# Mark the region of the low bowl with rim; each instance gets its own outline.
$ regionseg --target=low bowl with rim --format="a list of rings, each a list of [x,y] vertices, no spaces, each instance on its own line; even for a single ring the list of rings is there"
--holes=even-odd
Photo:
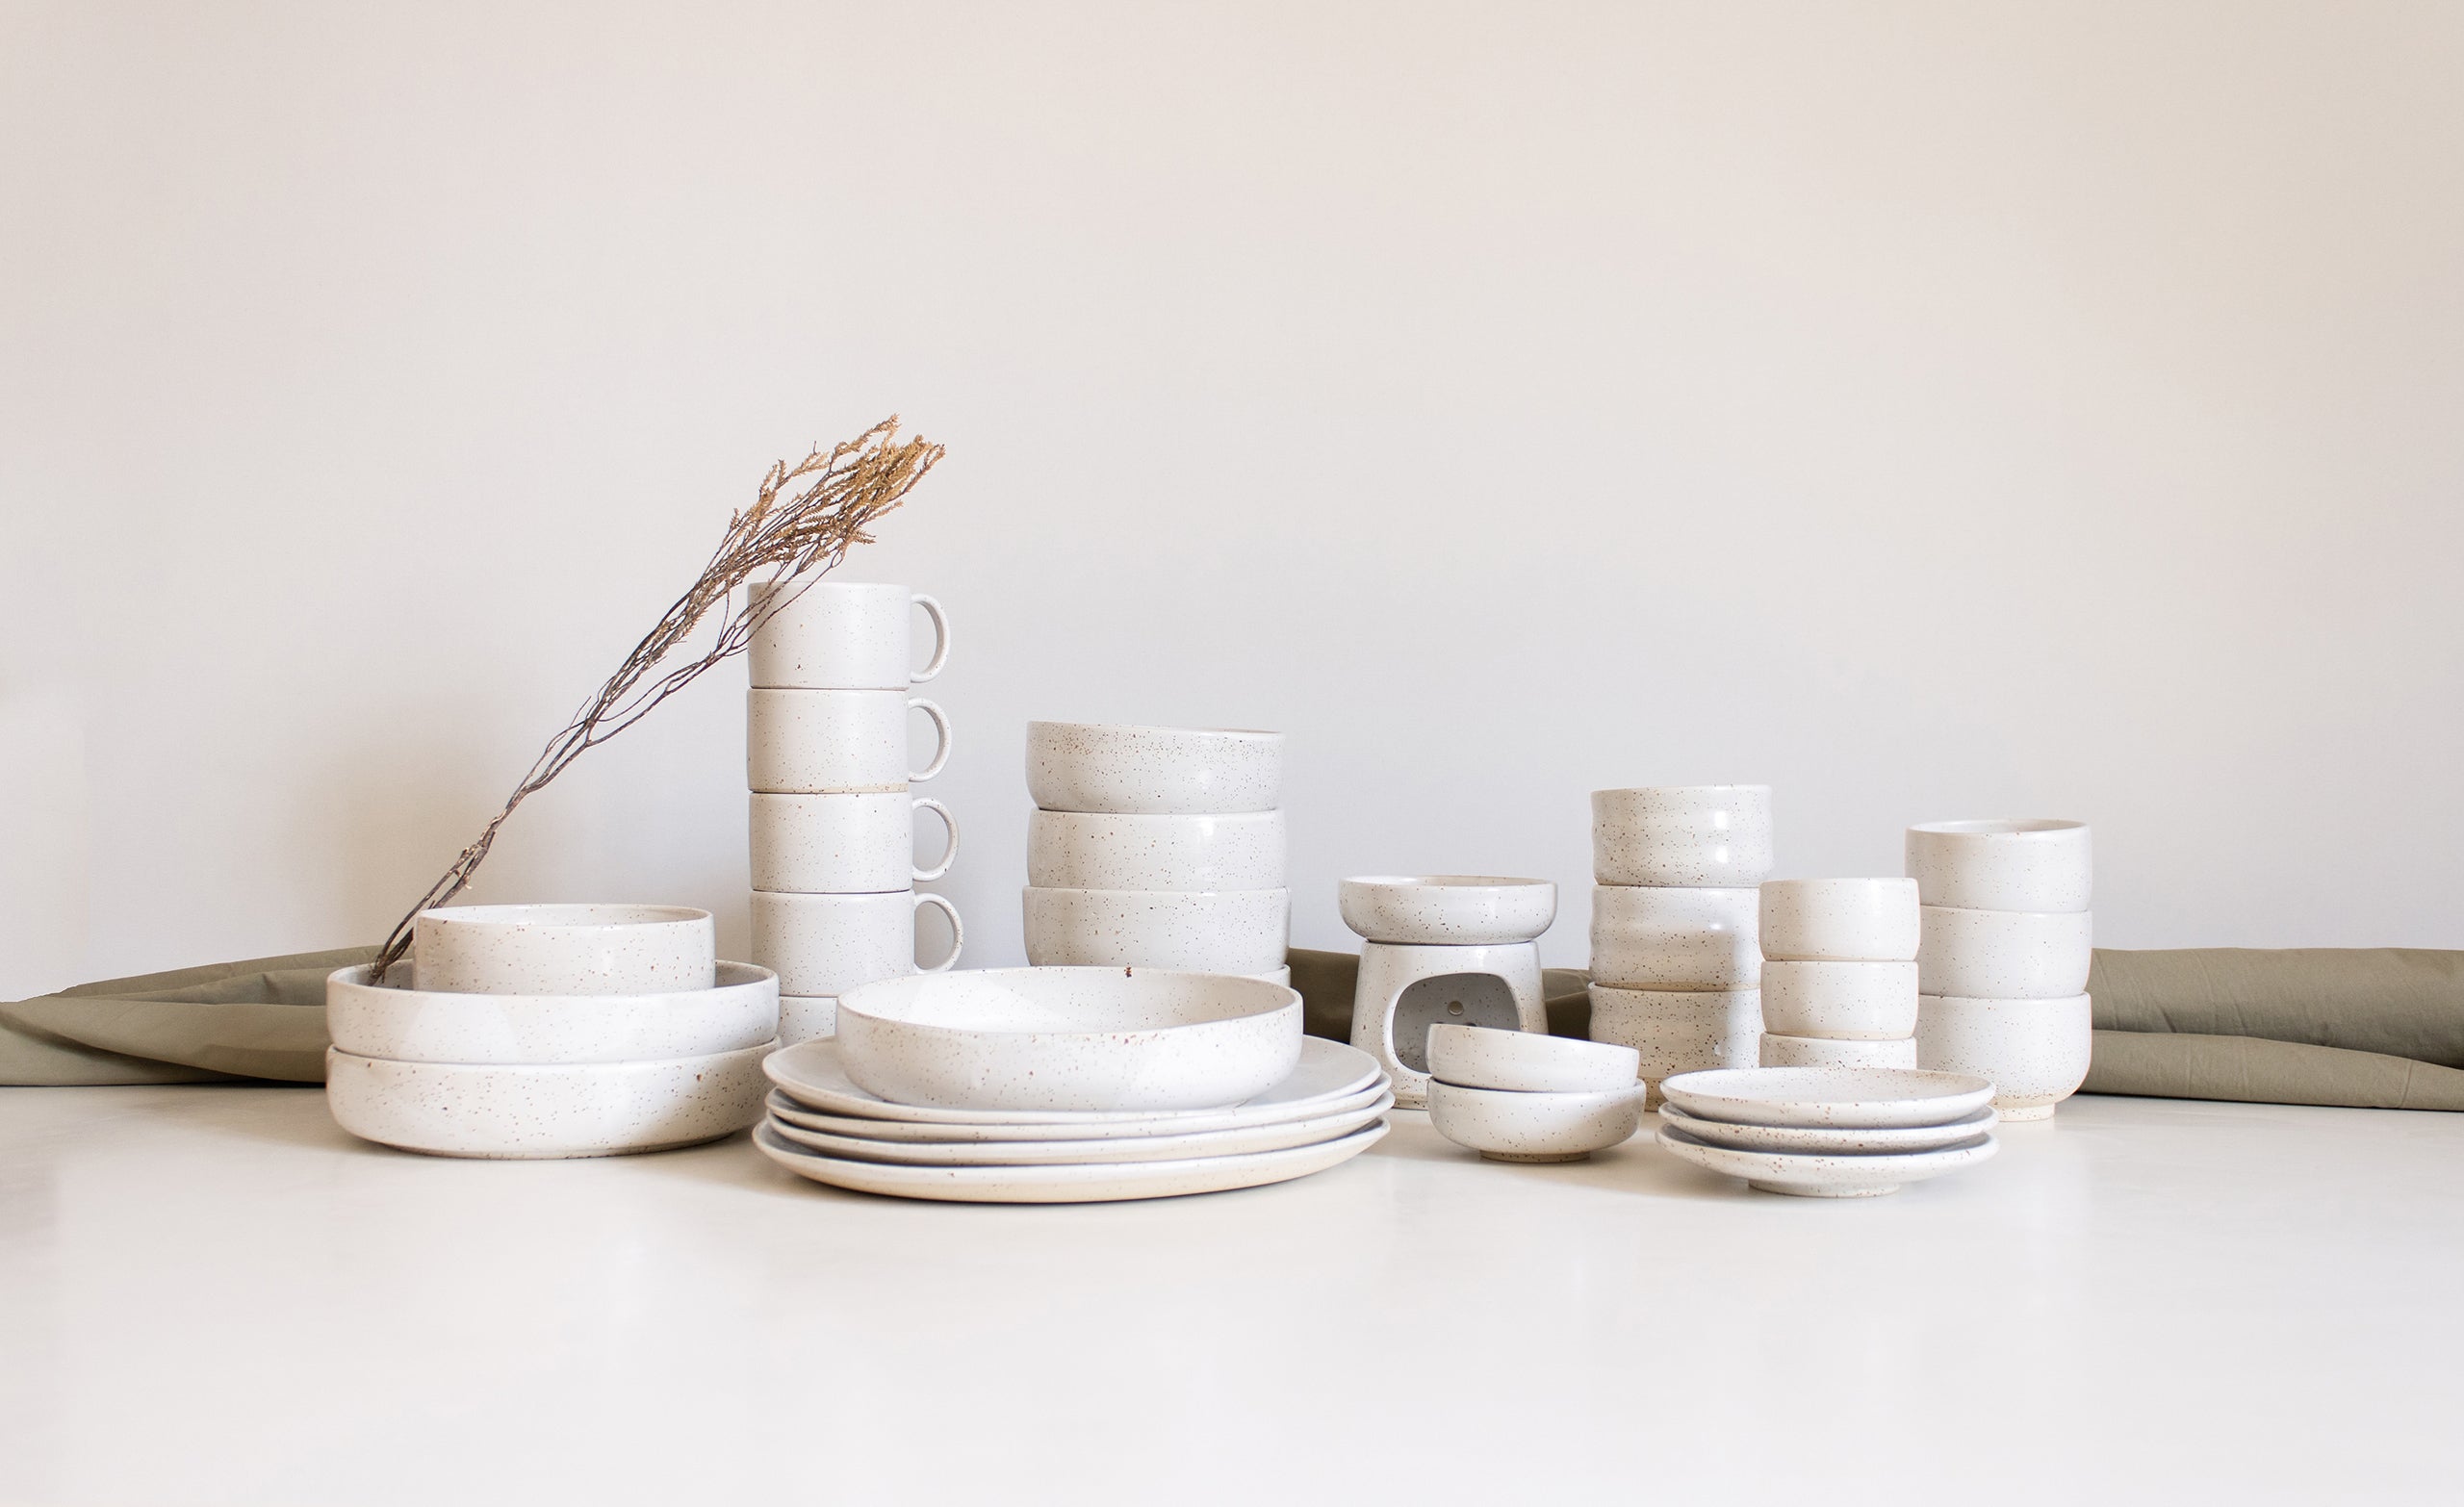
[[[661,994],[712,987],[717,963],[714,920],[707,910],[673,906],[616,904],[514,904],[441,907],[422,911],[414,920],[410,955],[415,987],[446,993],[593,996]]]
[[[1497,945],[1531,941],[1547,931],[1556,915],[1555,884],[1550,881],[1492,876],[1424,875],[1421,876],[1369,876],[1344,879],[1339,885],[1339,909],[1346,926],[1367,940],[1396,945]]]
[[[358,1058],[464,1064],[543,1064],[656,1060],[735,1051],[761,1045],[778,1036],[781,1009],[777,977],[771,970],[740,962],[720,962],[713,987],[669,993],[589,996],[451,993],[408,987],[409,964],[396,963],[381,985],[371,982],[367,964],[339,969],[327,979],[325,1017],[333,1047]]]

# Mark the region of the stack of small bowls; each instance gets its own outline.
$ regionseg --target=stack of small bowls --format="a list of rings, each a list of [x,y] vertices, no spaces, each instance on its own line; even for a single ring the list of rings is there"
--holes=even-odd
[[[2092,859],[2091,829],[2083,822],[2061,819],[1993,819],[1921,824],[1906,831],[1907,868],[1922,897],[1922,938],[1917,959],[1923,999],[1916,1035],[1918,1062],[1925,1067],[1978,1074],[1996,1084],[1995,1105],[2006,1122],[2044,1119],[2085,1081],[2092,1040],[2092,1000],[2085,991],[2092,960]]]
[[[1444,1136],[1492,1161],[1529,1163],[1572,1162],[1626,1141],[1637,1128],[1647,1090],[1638,1080],[1638,1056],[1632,1048],[1484,1027],[1438,1023],[1427,1031],[1427,1108],[1433,1126]]]
[[[764,1086],[760,1061],[777,1043],[778,981],[767,969],[715,959],[712,917],[704,910],[648,905],[464,906],[426,911],[415,920],[412,953],[379,983],[365,965],[338,970],[327,983],[329,1110],[346,1131],[372,1141],[433,1155],[482,1158],[570,1158],[657,1150],[723,1137],[758,1121]]]
[[[1680,1160],[1718,1174],[1745,1179],[1754,1189],[1804,1197],[1853,1198],[1890,1194],[1904,1186],[1972,1167],[1995,1155],[1993,1085],[1979,1076],[1896,1068],[1763,1068],[1683,1074],[1664,1082],[1659,1144]]]
[[[1774,866],[1771,788],[1758,784],[1603,789],[1592,794],[1595,880],[1591,927],[1591,1037],[1637,1049],[1640,1074],[1656,1097],[1658,1081],[1677,1073],[1756,1064],[1762,1026],[1757,889]]]
[[[1759,887],[1758,921],[1762,956],[1760,1065],[1767,1067],[1917,1067],[1919,906],[1916,881],[1899,877],[1769,881]]]
[[[1038,808],[1029,819],[1028,885],[1023,894],[1024,945],[1031,964],[1132,966],[1249,976],[1288,983],[1289,902],[1285,819],[1280,808],[1284,735],[1271,731],[1030,722],[1026,749],[1026,781]]]
[[[913,884],[944,876],[959,850],[958,824],[941,803],[910,795],[909,786],[938,774],[950,750],[950,722],[937,704],[907,692],[941,672],[950,647],[946,616],[937,600],[896,584],[792,581],[755,586],[748,731],[753,949],[756,961],[778,972],[783,989],[781,1036],[791,1043],[832,1034],[837,995],[860,983],[916,971],[914,919],[927,907],[942,910],[952,932],[950,949],[936,969],[955,964],[963,939],[962,920],[948,897],[916,891]],[[934,866],[915,865],[913,825],[918,809],[939,817],[948,840]],[[909,770],[909,717],[913,710],[928,715],[939,734],[935,756],[921,771]],[[911,609],[917,607],[936,625],[935,651],[922,670],[912,669]]]

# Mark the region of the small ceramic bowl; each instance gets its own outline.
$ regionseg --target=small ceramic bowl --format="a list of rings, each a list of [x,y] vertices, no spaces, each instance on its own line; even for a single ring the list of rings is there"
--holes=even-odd
[[[1646,1092],[1641,1085],[1591,1093],[1505,1091],[1433,1081],[1428,1085],[1427,1111],[1438,1133],[1492,1161],[1535,1163],[1578,1161],[1629,1139],[1638,1127]]]
[[[542,1065],[459,1064],[375,1060],[328,1049],[326,1092],[330,1111],[343,1129],[366,1140],[432,1155],[494,1159],[548,1159],[606,1156],[665,1149],[716,1138],[747,1128],[761,1119],[767,1085],[760,1063],[775,1042],[739,1051],[660,1060]]]
[[[1758,895],[1758,923],[1761,952],[1767,960],[1862,960],[1913,961],[1920,939],[1917,881],[1904,877],[1773,881],[1760,885]]]
[[[1773,869],[1771,788],[1763,785],[1707,785],[1601,790],[1592,793],[1595,879],[1601,884],[1730,888],[1759,884]]]
[[[1758,892],[1750,888],[1686,888],[1595,886],[1590,929],[1591,971],[1596,982],[1615,986],[1652,990],[1723,990],[1757,986],[1762,958],[1758,943]]]
[[[1035,810],[1028,824],[1028,883],[1040,887],[1188,892],[1272,890],[1286,886],[1287,842],[1285,820],[1282,811],[1198,815],[1132,814]]]
[[[631,1061],[705,1056],[757,1046],[779,1036],[780,1000],[776,975],[745,963],[721,962],[713,988],[674,993],[599,996],[448,993],[371,983],[366,964],[338,970],[327,980],[325,1018],[333,1046],[353,1056],[396,1060],[475,1064],[538,1064]],[[390,976],[401,980],[411,969],[398,962]]]
[[[1918,1009],[1917,964],[1912,961],[1765,961],[1761,983],[1762,1014],[1766,1030],[1788,1035],[1841,1039],[1888,1040],[1906,1038],[1915,1031]]]
[[[1638,1080],[1638,1055],[1631,1047],[1482,1027],[1439,1022],[1428,1029],[1427,1059],[1431,1077],[1461,1086],[1529,1092],[1601,1092],[1631,1087]]]
[[[1925,905],[1987,910],[2069,912],[2089,910],[2092,892],[2092,839],[2088,824],[2068,819],[2024,818],[1927,823],[1908,828],[1905,840],[1906,872],[1917,881]]]
[[[1030,963],[1040,966],[1139,966],[1213,973],[1254,975],[1284,966],[1289,943],[1289,891],[1282,889],[1194,893],[1031,887],[1023,891],[1024,942]]]
[[[1638,1051],[1638,1075],[1654,1087],[1655,1105],[1658,1082],[1677,1074],[1758,1065],[1763,1021],[1758,990],[1647,991],[1594,984],[1589,987],[1591,1040],[1629,1046]]]
[[[1119,968],[1030,968],[898,978],[859,987],[840,996],[836,1016],[838,1053],[847,1076],[867,1092],[893,1103],[957,1110],[1044,1111],[1159,1111],[1205,1109],[1239,1104],[1289,1077],[1300,1054],[1302,1007],[1296,991],[1264,981],[1215,974]]]
[[[1919,1066],[1929,1069],[1974,1074],[1994,1082],[1993,1105],[2004,1120],[2024,1122],[2051,1117],[2059,1102],[2075,1092],[2088,1073],[2093,1039],[2091,997],[2083,994],[2064,999],[2001,1000],[1930,996],[1924,999],[1915,1036]]]
[[[669,994],[712,988],[716,970],[715,929],[710,912],[681,907],[593,904],[462,906],[426,909],[416,918],[410,954],[415,987],[436,993],[592,996]]]
[[[1994,999],[2066,999],[2085,991],[2092,962],[2092,918],[2090,912],[2026,912],[1955,908],[1928,905],[1922,907],[1922,944],[1917,958],[1922,994]]]
[[[1026,769],[1030,795],[1039,808],[1059,811],[1192,815],[1264,812],[1280,806],[1284,737],[1280,732],[1232,728],[1190,728],[1030,721],[1027,733]]]
[[[1863,1068],[1890,1068],[1914,1070],[1917,1066],[1917,1050],[1912,1037],[1884,1040],[1827,1039],[1766,1033],[1760,1037],[1759,1060],[1762,1067]]]
[[[1339,885],[1339,909],[1346,926],[1369,941],[1400,945],[1494,945],[1532,941],[1548,930],[1555,916],[1555,885],[1548,881],[1502,877],[1435,875],[1431,876],[1373,876],[1344,879]]]

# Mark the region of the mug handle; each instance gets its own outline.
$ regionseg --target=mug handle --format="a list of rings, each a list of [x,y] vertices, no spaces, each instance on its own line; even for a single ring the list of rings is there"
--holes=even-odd
[[[949,955],[938,963],[929,968],[918,968],[919,972],[931,973],[948,971],[959,958],[963,939],[963,926],[958,909],[948,898],[937,893],[918,892],[913,895],[913,905],[916,912],[928,906],[937,907],[946,914],[953,931],[953,942]]]
[[[920,684],[935,678],[945,666],[951,645],[950,628],[944,609],[937,600],[928,595],[918,593],[911,596],[912,604],[923,609],[933,623],[935,630],[935,651],[929,662],[922,670],[911,673],[911,684]]]
[[[942,770],[951,752],[952,740],[951,725],[946,713],[932,701],[918,697],[909,699],[908,705],[912,710],[921,710],[933,721],[937,729],[937,753],[924,770],[910,773],[908,778],[911,782],[920,782],[931,779]]]
[[[947,839],[944,852],[934,868],[913,870],[912,878],[917,881],[937,880],[946,874],[958,855],[960,844],[960,830],[955,818],[946,806],[933,798],[913,798],[911,809],[930,809],[939,817],[944,826]]]

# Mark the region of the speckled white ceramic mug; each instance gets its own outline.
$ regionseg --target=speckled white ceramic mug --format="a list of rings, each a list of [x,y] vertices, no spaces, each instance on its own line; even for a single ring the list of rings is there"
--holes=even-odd
[[[716,971],[715,927],[708,911],[681,907],[595,904],[451,906],[424,911],[415,919],[411,951],[413,986],[435,993],[520,995],[634,995],[711,988]]]
[[[1861,1040],[1801,1037],[1765,1032],[1760,1040],[1759,1060],[1762,1067],[1878,1067],[1914,1069],[1917,1064],[1916,1043],[1909,1037],[1887,1040]]]
[[[1045,810],[1143,814],[1222,814],[1270,811],[1280,806],[1284,739],[1281,732],[1236,728],[1194,728],[1034,721],[1028,724],[1025,772],[1034,804]]]
[[[2077,1090],[2090,1068],[2093,1034],[2092,998],[2084,994],[2059,999],[2004,1000],[1925,996],[1915,1035],[1920,1068],[1974,1074],[1994,1083],[1994,1107],[2005,1120],[2027,1121],[2051,1117],[2058,1103]]]
[[[1686,991],[1637,990],[1595,983],[1588,990],[1591,1008],[1589,1034],[1592,1040],[1631,1046],[1638,1052],[1638,1075],[1652,1085],[1676,1074],[1758,1065],[1763,1021],[1759,992],[1755,989]]]
[[[1023,893],[1024,944],[1030,963],[1040,966],[1115,965],[1211,973],[1255,975],[1284,966],[1289,941],[1289,892],[1285,889],[1187,893],[1028,886]]]
[[[1808,879],[1765,881],[1759,888],[1758,920],[1761,952],[1766,959],[1859,961],[1913,961],[1920,939],[1917,883],[1912,879],[1895,878]]]
[[[1592,971],[1595,981],[1616,986],[1651,989],[1731,989],[1756,986],[1760,972],[1757,890],[1749,888],[1644,887],[1601,885],[1594,888],[1590,936]]]
[[[868,894],[798,894],[757,891],[751,896],[755,961],[778,973],[782,997],[834,997],[863,983],[923,971],[944,972],[957,962],[963,941],[963,925],[957,907],[945,896],[902,890]],[[954,933],[947,957],[920,970],[915,958],[915,916],[927,906],[942,910]]]
[[[1774,867],[1771,788],[1764,785],[1704,785],[1600,790],[1591,793],[1595,878],[1601,884],[1733,888],[1759,884]]]
[[[1922,994],[1996,999],[2064,999],[2085,991],[2092,963],[2092,917],[2091,912],[2029,912],[1969,909],[1926,905],[1921,911],[1922,940],[1918,959]]]
[[[2092,836],[2087,823],[2067,819],[2007,818],[1929,823],[1909,827],[1905,838],[1906,872],[1919,883],[1923,904],[1971,909],[2071,913],[2090,909],[2092,892]]]
[[[1286,885],[1287,840],[1283,812],[1189,815],[1074,812],[1037,809],[1028,821],[1028,883],[1041,887],[1193,892],[1280,889]]]
[[[858,689],[902,690],[932,679],[944,668],[950,648],[950,628],[941,603],[928,595],[911,594],[905,586],[824,579],[807,585],[760,583],[749,589],[757,626],[748,648],[751,684],[765,688]],[[935,647],[929,662],[920,671],[913,668],[911,607],[921,607],[935,626]],[[768,605],[783,590],[790,599],[773,612]]]
[[[1918,1008],[1918,973],[1915,961],[1765,960],[1761,977],[1761,1005],[1766,1030],[1793,1036],[1885,1040],[1906,1038],[1915,1030]]]
[[[959,850],[960,832],[954,817],[939,802],[900,792],[787,795],[757,793],[750,795],[749,850],[753,889],[786,892],[879,893],[909,888],[912,881],[936,880],[947,872]],[[941,820],[946,838],[942,853],[931,868],[917,867],[913,859],[913,818],[916,810],[930,810]]]
[[[748,693],[747,763],[749,787],[760,793],[806,794],[904,791],[911,782],[926,781],[940,772],[951,752],[951,726],[943,710],[928,699],[908,697],[894,690],[755,689]],[[921,770],[910,769],[909,712],[921,711],[934,723],[937,741],[932,760]]]

